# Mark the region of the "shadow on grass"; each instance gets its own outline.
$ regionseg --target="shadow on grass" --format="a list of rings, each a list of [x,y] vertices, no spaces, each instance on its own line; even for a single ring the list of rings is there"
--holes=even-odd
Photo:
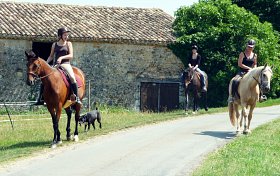
[[[8,150],[22,148],[20,149],[25,148],[35,148],[41,146],[45,146],[43,147],[47,146],[47,148],[50,144],[50,141],[31,141],[29,142],[23,142],[15,144],[5,147],[0,146],[0,151],[3,150]]]
[[[225,131],[203,131],[199,133],[195,133],[193,134],[200,135],[205,135],[214,137],[222,139],[231,139],[235,137],[237,135],[233,132]]]

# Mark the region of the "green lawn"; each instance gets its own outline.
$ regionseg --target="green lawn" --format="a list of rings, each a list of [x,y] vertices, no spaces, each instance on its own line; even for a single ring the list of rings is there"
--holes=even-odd
[[[222,176],[226,175],[235,176],[273,176],[280,175],[280,119],[274,121],[259,127],[252,131],[252,134],[246,136],[244,135],[237,138],[232,142],[224,146],[224,147],[209,155],[207,159],[203,163],[193,174],[195,176]]]

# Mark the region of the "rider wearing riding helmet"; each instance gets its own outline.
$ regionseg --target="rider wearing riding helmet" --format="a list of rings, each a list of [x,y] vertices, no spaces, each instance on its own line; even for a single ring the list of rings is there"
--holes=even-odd
[[[236,93],[238,85],[239,79],[241,78],[248,72],[252,69],[257,67],[257,53],[256,55],[253,51],[256,43],[255,40],[251,39],[247,42],[245,51],[240,53],[239,56],[238,62],[238,66],[240,69],[236,76],[235,76],[233,81],[232,84],[232,96],[230,100],[231,101],[233,101],[233,99]],[[260,99],[261,101],[266,99],[266,97],[265,95],[261,95]]]
[[[201,63],[201,55],[196,51],[198,51],[198,47],[195,45],[193,45],[192,48],[192,53],[189,57],[188,60],[188,64],[189,68],[194,69],[194,70],[199,72],[200,74],[201,83],[202,91],[205,92],[207,91],[205,80],[206,82],[206,80],[204,76],[204,72],[199,68]]]
[[[59,28],[57,33],[58,39],[58,41],[53,43],[51,48],[51,52],[49,57],[47,61],[49,64],[52,60],[53,62],[54,63],[58,64],[68,73],[71,83],[71,87],[73,91],[73,92],[76,96],[76,102],[79,104],[81,104],[81,102],[78,95],[78,88],[74,73],[71,65],[70,62],[73,58],[73,49],[72,44],[69,40],[68,42],[68,37],[70,32],[67,28],[63,27],[61,28]],[[53,58],[54,59],[56,60],[53,61]]]

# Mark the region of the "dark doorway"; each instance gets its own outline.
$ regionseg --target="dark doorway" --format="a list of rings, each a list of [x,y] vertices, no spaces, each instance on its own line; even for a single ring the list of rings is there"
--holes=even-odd
[[[48,42],[33,42],[32,47],[32,49],[39,57],[45,59],[43,60],[47,60],[50,54],[52,43]]]
[[[161,112],[173,110],[179,108],[179,83],[168,83],[148,82],[141,82],[141,90],[140,106],[140,110],[143,111]]]

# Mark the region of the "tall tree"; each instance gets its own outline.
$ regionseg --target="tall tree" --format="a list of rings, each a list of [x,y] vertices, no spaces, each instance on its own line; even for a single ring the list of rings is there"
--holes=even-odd
[[[279,38],[273,29],[271,24],[267,22],[261,23],[258,17],[244,9],[239,7],[235,4],[232,4],[231,0],[200,0],[199,2],[190,7],[184,6],[178,9],[175,14],[175,20],[173,24],[173,28],[177,37],[177,43],[170,47],[177,56],[182,59],[183,62],[186,63],[186,53],[191,53],[191,44],[197,44],[199,48],[199,52],[204,59],[202,69],[208,73],[209,81],[209,101],[212,106],[220,106],[226,104],[228,93],[228,84],[231,78],[236,74],[238,69],[237,62],[239,53],[245,49],[245,45],[249,38],[257,41],[255,51],[258,55],[258,65],[263,65],[266,63],[272,64],[277,66],[273,79],[273,89],[270,96],[280,96],[280,85],[279,68],[280,64],[278,60],[280,56],[280,47],[278,43]]]
[[[275,30],[280,31],[280,0],[252,0],[232,0],[232,2],[236,4],[240,7],[244,7],[246,9],[250,11],[259,17],[262,22],[267,21],[273,24]]]

